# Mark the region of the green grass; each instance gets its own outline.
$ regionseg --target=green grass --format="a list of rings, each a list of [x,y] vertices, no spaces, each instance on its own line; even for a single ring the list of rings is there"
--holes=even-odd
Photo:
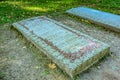
[[[4,73],[0,71],[0,80],[4,80],[2,79],[6,76],[5,75]]]
[[[73,8],[71,7],[84,6],[91,7],[97,9],[105,11],[114,13],[119,14],[120,14],[120,0],[10,0],[4,1],[5,0],[1,1],[0,2],[0,25],[3,24],[8,23],[12,23],[26,18],[36,16],[51,15],[56,17],[63,14],[68,9]]]
[[[81,6],[85,6],[101,10],[114,13],[116,14],[120,14],[120,0],[6,0],[8,1],[2,0],[4,1],[0,1],[0,25],[2,25],[6,23],[11,23],[27,18],[36,16],[40,16],[49,15],[53,16],[57,18],[59,16],[64,14],[66,10],[70,9],[71,8]],[[4,73],[0,71],[0,80],[1,80],[5,77],[5,73]],[[4,39],[5,38],[0,38],[1,40],[0,39],[0,43],[2,43],[1,41],[5,41],[1,39]],[[46,69],[45,74],[49,74],[49,70],[48,72]],[[3,35],[1,34],[0,34],[1,37]],[[36,51],[38,50],[32,49]],[[76,18],[74,17],[73,17],[74,19]],[[65,15],[68,16],[70,15]],[[7,29],[9,28],[4,28]]]

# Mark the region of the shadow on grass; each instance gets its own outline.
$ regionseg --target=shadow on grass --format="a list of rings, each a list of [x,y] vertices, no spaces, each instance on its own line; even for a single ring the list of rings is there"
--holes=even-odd
[[[44,0],[28,0],[30,1],[26,0],[27,1],[22,0],[12,1],[13,0],[9,0],[7,1],[1,1],[0,4],[0,19],[1,23],[0,24],[9,23],[15,22],[20,20],[23,19],[31,17],[36,16],[51,15],[56,17],[60,15],[59,14],[65,13],[66,10],[70,8],[81,6],[86,6],[94,8],[101,10],[107,11],[115,13],[120,14],[120,11],[117,10],[120,9],[120,1],[118,0],[103,0],[105,1],[101,0],[95,0],[97,1],[91,0],[92,1],[86,0],[88,1],[84,0],[68,0],[70,1],[64,0],[46,0],[48,1]]]
[[[49,14],[53,14],[58,11],[62,11],[66,9],[66,5],[70,4],[71,3],[72,3],[72,1],[70,2],[66,1],[62,2],[63,1],[46,1],[40,0],[42,1],[35,0],[37,1],[32,2],[34,1],[28,1],[30,2],[24,1],[26,2],[20,1],[9,1],[1,2],[0,5],[0,17],[1,21],[0,19],[1,23],[0,24],[2,24],[10,22],[10,23],[16,21],[26,18],[36,16],[40,16]]]

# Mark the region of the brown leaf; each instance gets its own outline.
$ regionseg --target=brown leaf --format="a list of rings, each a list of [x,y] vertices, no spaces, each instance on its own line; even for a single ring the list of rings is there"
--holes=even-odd
[[[53,63],[49,63],[48,66],[49,68],[54,69],[56,68],[56,65]]]

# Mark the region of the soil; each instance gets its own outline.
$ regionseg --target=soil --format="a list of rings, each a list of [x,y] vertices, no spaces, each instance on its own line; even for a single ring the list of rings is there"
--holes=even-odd
[[[48,65],[48,64],[53,62],[52,61],[46,57],[43,53],[32,44],[23,37],[18,31],[11,27],[11,24],[0,25],[0,74],[4,74],[4,77],[0,77],[0,80],[72,80],[71,78],[58,67],[54,69],[49,68]],[[95,38],[110,45],[111,47],[111,51],[109,56],[107,56],[101,60],[96,64],[91,67],[87,70],[79,74],[75,77],[75,80],[120,80],[120,33],[117,33],[109,30],[97,25],[93,24],[91,24],[88,20],[87,23],[82,22],[81,23],[79,19],[76,19],[65,14],[63,14],[63,15],[55,17],[51,16],[47,16],[61,22],[66,25],[70,26],[70,27],[75,29],[86,34]]]

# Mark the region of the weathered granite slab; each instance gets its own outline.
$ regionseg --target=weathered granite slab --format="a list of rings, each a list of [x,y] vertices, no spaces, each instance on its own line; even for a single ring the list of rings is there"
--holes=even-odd
[[[109,45],[106,44],[90,37],[86,35],[68,27],[56,21],[46,17],[36,17],[32,18],[24,20],[14,23],[13,24],[14,28],[15,28],[19,31],[29,40],[42,51],[46,55],[54,62],[63,70],[70,76],[72,77],[77,74],[85,70],[100,59],[101,58],[108,53],[109,53],[109,49],[110,49]]]
[[[76,7],[78,8],[73,8],[66,11],[67,13],[72,14],[76,16],[90,20],[96,23],[104,26],[105,27],[115,31],[120,32],[120,16],[118,15],[112,14],[107,12],[103,12],[98,10],[93,9],[84,7]]]

